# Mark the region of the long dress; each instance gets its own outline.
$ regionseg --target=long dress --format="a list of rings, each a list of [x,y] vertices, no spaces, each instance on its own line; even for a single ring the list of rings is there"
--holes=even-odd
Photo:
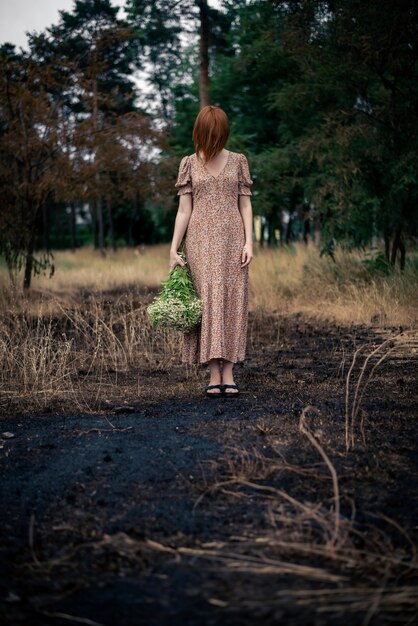
[[[210,174],[203,162],[194,154],[182,158],[175,186],[178,190],[177,196],[191,192],[193,208],[184,238],[185,253],[192,280],[197,293],[204,303],[200,325],[182,334],[181,362],[206,364],[211,358],[221,358],[235,363],[245,359],[248,313],[248,297],[249,265],[241,266],[242,249],[245,243],[244,224],[239,210],[238,195],[251,196],[251,180],[247,158],[244,154],[229,151],[227,161],[223,169],[216,177]]]

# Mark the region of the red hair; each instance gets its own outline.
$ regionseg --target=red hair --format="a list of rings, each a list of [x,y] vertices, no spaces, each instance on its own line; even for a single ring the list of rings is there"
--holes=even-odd
[[[216,154],[222,150],[226,143],[229,136],[230,130],[229,120],[223,109],[217,106],[207,105],[201,109],[195,120],[192,136],[195,147],[195,151],[198,156],[201,151],[206,161],[211,160]]]

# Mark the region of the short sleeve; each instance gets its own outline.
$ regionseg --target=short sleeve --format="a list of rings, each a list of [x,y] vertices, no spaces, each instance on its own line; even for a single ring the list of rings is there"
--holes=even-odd
[[[253,183],[253,181],[250,176],[249,167],[247,159],[244,154],[240,153],[240,160],[238,174],[238,194],[241,195],[253,196],[250,188]]]
[[[174,187],[178,189],[177,195],[181,195],[193,192],[192,186],[190,156],[186,156],[181,159],[177,180]]]

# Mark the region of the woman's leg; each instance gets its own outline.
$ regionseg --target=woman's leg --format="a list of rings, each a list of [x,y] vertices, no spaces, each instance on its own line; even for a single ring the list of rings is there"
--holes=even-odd
[[[227,360],[223,360],[222,377],[222,384],[235,384],[233,376],[233,369],[234,363]],[[238,393],[238,389],[229,388],[225,389],[225,393]]]
[[[210,380],[209,385],[221,384],[221,378],[220,359],[210,359],[208,363],[210,371]],[[222,391],[218,388],[213,389],[209,389],[207,393],[219,393]]]

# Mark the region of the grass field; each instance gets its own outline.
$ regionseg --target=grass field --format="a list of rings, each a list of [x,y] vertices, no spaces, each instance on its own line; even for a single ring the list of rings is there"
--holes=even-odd
[[[180,363],[180,333],[151,328],[145,311],[168,272],[168,245],[120,251],[103,259],[94,250],[55,253],[56,271],[52,279],[36,277],[29,295],[11,291],[6,270],[1,269],[0,338],[1,480],[4,485],[0,540],[3,557],[0,579],[6,601],[0,603],[4,620],[16,626],[69,622],[111,626],[140,626],[154,624],[192,624],[277,625],[323,624],[337,626],[412,625],[418,615],[418,582],[416,377],[418,372],[417,291],[417,257],[411,254],[404,274],[364,264],[364,254],[336,252],[336,262],[320,257],[317,249],[300,245],[283,250],[256,249],[250,269],[250,304],[246,360],[233,369],[241,393],[238,399],[206,399],[202,391],[208,380],[208,368]]]
[[[314,246],[299,243],[282,249],[270,249],[256,246],[253,260],[250,266],[250,311],[281,312],[306,312],[324,319],[349,323],[392,325],[401,324],[412,329],[418,322],[418,250],[410,254],[405,271],[401,273],[398,268],[388,275],[380,270],[366,265],[363,260],[371,255],[360,251],[349,252],[337,249],[334,262],[328,257],[320,257],[318,249]],[[62,304],[77,304],[80,292],[90,292],[99,293],[135,289],[141,285],[157,289],[161,281],[167,277],[169,246],[165,244],[135,249],[120,249],[116,253],[109,251],[106,258],[102,258],[97,251],[89,248],[78,250],[75,254],[69,251],[58,251],[54,253],[55,273],[51,280],[48,276],[34,277],[30,297],[17,303],[15,295],[10,293],[7,283],[7,275],[4,268],[0,275],[1,293],[0,310],[5,311],[11,305],[30,309],[34,315],[41,299],[44,313],[53,309],[57,300]],[[22,281],[18,276],[17,283]]]
[[[21,410],[28,406],[42,408],[58,399],[84,410],[92,410],[105,386],[112,397],[125,393],[118,384],[119,373],[152,367],[161,369],[179,366],[187,379],[198,377],[198,367],[182,367],[179,361],[181,334],[174,331],[152,328],[146,313],[146,306],[158,292],[160,283],[168,274],[169,245],[160,245],[135,249],[121,249],[103,258],[93,249],[54,252],[55,273],[52,277],[36,276],[27,295],[11,290],[4,265],[0,275],[1,295],[0,308],[1,388],[0,405]],[[396,270],[388,275],[377,270],[372,271],[363,263],[364,253],[336,251],[335,261],[321,256],[315,247],[299,244],[285,249],[256,248],[250,268],[250,317],[248,341],[249,350],[256,346],[264,325],[284,315],[301,314],[322,322],[363,325],[381,329],[390,328],[415,329],[417,325],[418,299],[418,255],[412,255],[403,274]],[[80,385],[80,375],[97,376],[93,394],[85,379]],[[145,393],[137,376],[136,394]]]

